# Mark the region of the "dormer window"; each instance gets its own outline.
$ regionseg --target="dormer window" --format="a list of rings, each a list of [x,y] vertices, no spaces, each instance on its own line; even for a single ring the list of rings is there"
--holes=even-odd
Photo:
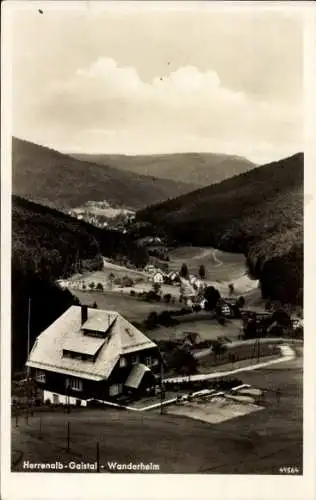
[[[82,330],[84,335],[87,336],[100,338],[104,338],[105,336],[105,332],[103,331],[98,331],[86,329],[85,328]]]
[[[94,362],[96,358],[96,355],[91,354],[87,353],[83,353],[72,351],[65,349],[63,349],[63,357],[85,361],[89,361]]]

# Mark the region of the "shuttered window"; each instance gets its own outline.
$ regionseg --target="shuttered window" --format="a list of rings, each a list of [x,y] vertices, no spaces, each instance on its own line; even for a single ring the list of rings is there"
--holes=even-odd
[[[82,391],[83,389],[83,385],[82,380],[74,378],[67,378],[66,381],[66,387],[72,390],[77,391]]]

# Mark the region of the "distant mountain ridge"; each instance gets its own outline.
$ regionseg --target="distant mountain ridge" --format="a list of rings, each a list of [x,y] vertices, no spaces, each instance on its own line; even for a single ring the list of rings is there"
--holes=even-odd
[[[12,188],[14,194],[45,205],[60,209],[67,209],[80,206],[91,200],[98,201],[106,201],[115,207],[135,209],[140,209],[150,204],[164,201],[195,189],[197,185],[140,175],[110,167],[102,166],[92,162],[84,162],[54,150],[26,141],[16,138],[12,138],[12,173],[13,177]]]
[[[137,219],[151,223],[153,227],[163,231],[173,239],[181,243],[201,246],[209,245],[230,251],[244,252],[248,259],[248,265],[253,275],[261,280],[262,288],[266,296],[287,299],[294,302],[302,291],[303,267],[303,216],[304,202],[303,183],[304,161],[303,152],[290,157],[255,169],[231,178],[218,184],[203,188],[164,203],[149,207],[137,213]]]
[[[258,166],[245,158],[239,156],[213,153],[185,153],[142,155],[135,156],[103,154],[77,154],[73,153],[72,157],[85,161],[92,161],[99,164],[144,175],[152,175],[158,178],[169,179],[180,182],[185,182],[199,186],[206,186],[210,185],[252,169]]]

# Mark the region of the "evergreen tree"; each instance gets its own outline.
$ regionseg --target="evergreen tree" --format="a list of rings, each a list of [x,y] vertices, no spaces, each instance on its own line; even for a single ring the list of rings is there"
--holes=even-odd
[[[206,272],[205,267],[202,263],[202,265],[200,265],[199,270],[199,275],[202,280],[206,278]]]
[[[180,273],[179,273],[182,278],[187,279],[189,275],[188,267],[187,267],[186,263],[183,263],[180,270]]]

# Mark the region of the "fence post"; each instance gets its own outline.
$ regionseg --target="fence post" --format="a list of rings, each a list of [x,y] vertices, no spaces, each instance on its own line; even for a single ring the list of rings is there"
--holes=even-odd
[[[70,449],[70,422],[68,422],[67,425],[67,451],[71,450]]]
[[[96,452],[97,468],[97,472],[100,472],[100,456],[99,441],[97,441],[96,448]]]

